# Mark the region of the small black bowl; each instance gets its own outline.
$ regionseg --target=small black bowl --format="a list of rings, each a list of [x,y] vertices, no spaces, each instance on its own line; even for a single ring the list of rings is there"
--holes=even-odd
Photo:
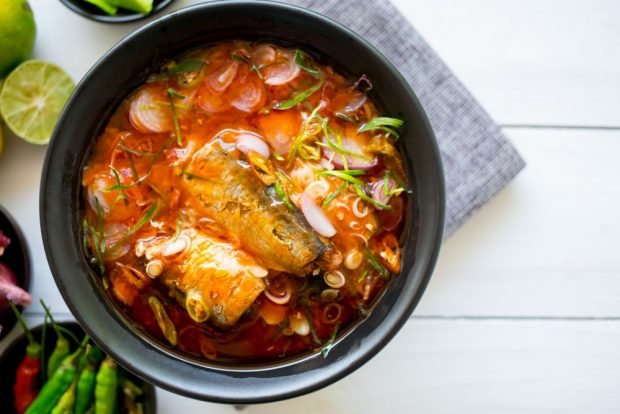
[[[83,0],[60,0],[65,6],[74,12],[92,20],[107,23],[128,23],[144,19],[153,15],[159,12],[170,5],[175,0],[154,0],[152,12],[148,14],[142,14],[122,9],[120,9],[116,15],[110,16],[97,7]]]
[[[4,253],[0,258],[0,263],[2,263],[11,269],[16,277],[17,283],[23,290],[29,290],[30,286],[30,260],[26,241],[20,229],[14,220],[4,208],[0,205],[0,229],[11,241]],[[0,339],[4,338],[11,330],[15,326],[16,318],[11,310],[8,306],[0,311],[0,324],[3,328],[0,332]]]
[[[365,40],[345,27],[315,12],[286,4],[268,1],[241,1],[229,0],[204,3],[173,12],[143,27],[124,39],[107,53],[82,80],[69,100],[58,122],[47,152],[42,174],[40,201],[40,216],[44,246],[50,267],[60,291],[72,312],[84,328],[104,349],[132,371],[161,387],[190,397],[234,404],[258,403],[288,398],[319,389],[347,375],[368,361],[382,349],[406,322],[420,299],[429,280],[439,251],[443,230],[445,196],[440,157],[431,127],[422,107],[407,82],[388,60]],[[102,279],[89,264],[83,248],[80,223],[83,206],[81,175],[95,142],[111,115],[126,96],[144,81],[150,72],[168,59],[195,47],[234,39],[265,40],[303,49],[347,76],[354,77],[366,74],[375,85],[369,96],[385,113],[405,120],[398,146],[416,195],[408,195],[406,218],[402,235],[403,249],[402,271],[389,284],[368,316],[357,322],[340,335],[327,356],[315,353],[261,365],[215,363],[190,357],[151,337],[135,326],[114,304],[102,285]]]
[[[25,356],[26,348],[28,341],[25,334],[21,333],[6,349],[0,356],[0,394],[0,412],[6,414],[12,414],[16,413],[14,406],[13,383],[14,385],[17,368]],[[156,414],[156,395],[154,386],[145,382],[126,370],[127,378],[143,389],[144,393],[143,399],[144,405],[144,413],[149,414]],[[31,329],[34,338],[44,346],[46,355],[50,355],[54,348],[57,337],[51,325],[48,324],[45,335],[45,342],[42,343],[43,324]],[[80,325],[74,322],[60,322],[59,324],[73,333],[77,338],[81,340],[85,334]],[[78,347],[72,343],[73,349]]]

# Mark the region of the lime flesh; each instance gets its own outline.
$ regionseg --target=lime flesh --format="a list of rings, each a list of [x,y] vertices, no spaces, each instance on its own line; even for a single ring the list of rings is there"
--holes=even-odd
[[[62,69],[55,65],[44,61],[30,60],[19,65],[6,79],[0,95],[0,113],[10,130],[19,137],[31,143],[44,145],[49,141],[57,120],[74,87],[73,81]]]

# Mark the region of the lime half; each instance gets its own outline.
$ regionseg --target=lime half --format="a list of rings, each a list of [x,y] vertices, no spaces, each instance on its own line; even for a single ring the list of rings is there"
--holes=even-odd
[[[74,88],[74,84],[70,77],[58,66],[44,61],[30,60],[19,65],[6,79],[0,95],[0,113],[9,128],[18,136],[29,142],[36,144],[45,144],[49,141],[56,122],[66,102]]]

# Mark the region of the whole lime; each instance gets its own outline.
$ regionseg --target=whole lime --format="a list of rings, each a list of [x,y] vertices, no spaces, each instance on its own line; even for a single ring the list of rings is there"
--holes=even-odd
[[[23,0],[0,0],[0,78],[4,77],[11,70],[19,64],[30,57],[34,45],[36,33],[36,27],[33,13],[27,1]]]

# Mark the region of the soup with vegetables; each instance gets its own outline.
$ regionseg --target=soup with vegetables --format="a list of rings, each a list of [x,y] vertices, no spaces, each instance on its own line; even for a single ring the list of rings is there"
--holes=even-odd
[[[124,314],[144,331],[182,352],[203,359],[227,362],[265,362],[320,350],[325,354],[341,332],[364,316],[381,290],[400,271],[401,253],[398,238],[403,219],[407,186],[401,158],[395,146],[402,121],[382,115],[366,94],[373,87],[369,78],[348,79],[303,51],[270,44],[235,41],[197,49],[163,65],[121,103],[98,138],[82,177],[85,208],[83,223],[85,247],[105,286]]]

